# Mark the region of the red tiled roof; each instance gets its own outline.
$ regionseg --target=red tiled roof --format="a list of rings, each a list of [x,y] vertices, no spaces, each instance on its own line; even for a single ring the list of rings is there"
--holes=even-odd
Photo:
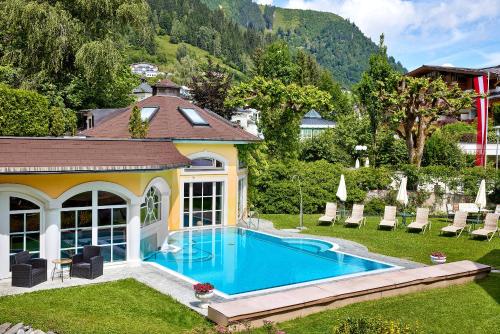
[[[164,79],[160,81],[159,81],[152,86],[158,87],[167,88],[180,88],[179,86],[170,80],[168,79]]]
[[[200,108],[188,101],[176,96],[152,96],[135,104],[140,108],[145,107],[159,107],[159,109],[152,118],[149,123],[148,138],[161,138],[177,140],[181,139],[188,140],[236,141],[243,141],[247,142],[261,140],[256,137],[214,113]],[[94,128],[82,132],[83,135],[91,137],[112,138],[129,138],[128,124],[132,107],[129,107],[127,110],[101,123]],[[211,126],[194,126],[178,111],[178,107],[195,109]]]
[[[189,165],[189,159],[180,154],[172,142],[164,140],[114,140],[71,138],[28,138],[0,137],[0,173],[12,174],[17,173],[58,173],[97,171],[123,171],[146,170],[160,170],[180,167]]]

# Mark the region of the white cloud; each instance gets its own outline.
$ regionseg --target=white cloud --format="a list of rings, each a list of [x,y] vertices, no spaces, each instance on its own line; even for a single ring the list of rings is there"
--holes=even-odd
[[[424,52],[431,53],[435,50],[443,50],[458,43],[462,43],[468,48],[466,41],[477,41],[490,39],[499,31],[500,1],[496,0],[439,0],[423,0],[417,1],[399,0],[287,0],[284,6],[289,8],[310,9],[332,12],[350,20],[358,26],[362,32],[376,42],[381,33],[385,34],[390,53],[405,54]],[[428,55],[432,59],[438,55]]]

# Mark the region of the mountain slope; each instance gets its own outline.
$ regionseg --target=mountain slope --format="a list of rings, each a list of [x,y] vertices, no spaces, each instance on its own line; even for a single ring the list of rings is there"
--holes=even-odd
[[[361,75],[367,68],[370,55],[378,50],[377,45],[362,33],[356,25],[332,13],[307,10],[287,9],[269,6],[260,6],[249,0],[201,0],[212,8],[221,8],[227,16],[230,16],[241,25],[249,27],[261,28],[265,27],[270,29],[294,48],[303,48],[315,56],[318,62],[333,73],[334,77],[346,87],[350,87],[360,79]],[[394,68],[402,72],[407,71],[400,63],[389,57],[390,62]],[[256,18],[257,8],[260,12],[260,17]],[[247,11],[238,12],[244,7]]]

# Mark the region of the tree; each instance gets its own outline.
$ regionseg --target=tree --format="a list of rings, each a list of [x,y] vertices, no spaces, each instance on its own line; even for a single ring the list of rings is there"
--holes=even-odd
[[[260,110],[260,121],[259,126],[264,136],[270,155],[276,158],[297,158],[299,151],[300,122],[304,114],[313,108],[320,110],[332,110],[331,97],[328,93],[319,90],[313,86],[307,86],[301,87],[295,83],[287,85],[279,80],[267,80],[262,77],[256,77],[249,82],[241,84],[232,88],[226,101],[226,106],[230,108],[242,107],[246,106]]]
[[[191,83],[191,93],[196,105],[202,108],[208,109],[229,120],[234,113],[234,109],[225,107],[224,103],[232,83],[232,76],[218,64],[214,64],[211,58],[208,58],[208,63],[204,67],[200,75],[193,76]]]
[[[294,64],[290,50],[287,44],[282,41],[278,41],[271,44],[264,50],[257,50],[254,54],[253,58],[254,62],[254,73],[256,76],[260,76],[266,79],[274,79],[279,80],[286,84],[294,83],[297,73],[297,66]]]
[[[348,152],[341,146],[337,145],[334,132],[330,129],[310,139],[307,139],[301,142],[300,156],[300,160],[311,162],[309,161],[325,160],[331,163],[338,163],[347,166],[350,164],[352,159]]]
[[[419,78],[403,76],[397,74],[393,74],[394,80],[397,84],[397,89],[393,91],[385,93],[382,97],[382,101],[387,107],[387,116],[394,126],[397,132],[406,142],[409,162],[419,167],[422,162],[422,158],[426,140],[435,130],[435,125],[440,117],[445,116],[456,116],[461,109],[468,108],[472,105],[473,94],[469,92],[463,92],[457,84],[448,85],[441,77],[434,79],[425,77]]]
[[[141,139],[146,138],[148,130],[149,125],[147,121],[143,121],[141,117],[141,113],[139,108],[136,106],[134,106],[131,112],[130,118],[129,121],[129,133],[131,136],[131,138],[137,139]]]
[[[368,70],[363,73],[360,82],[356,85],[354,89],[358,97],[362,107],[368,113],[370,121],[372,152],[377,152],[377,132],[385,111],[385,106],[382,97],[386,92],[395,89],[395,85],[391,78],[394,78],[395,71],[388,62],[387,53],[387,49],[384,43],[384,36],[383,33],[380,37],[378,52],[374,54],[370,57]],[[372,162],[376,164],[376,155],[372,154]]]
[[[35,90],[46,96],[57,93],[66,107],[75,108],[67,94],[71,93],[66,89],[76,80],[83,81],[91,96],[97,95],[116,80],[119,80],[120,72],[125,64],[123,50],[132,42],[139,46],[144,46],[150,42],[154,32],[149,20],[150,10],[146,0],[88,1],[4,0],[0,9],[0,40],[2,44],[0,51],[0,64],[19,69],[19,74],[23,79],[23,88]],[[81,109],[92,106],[81,104]],[[105,105],[105,107],[115,107],[115,105]]]

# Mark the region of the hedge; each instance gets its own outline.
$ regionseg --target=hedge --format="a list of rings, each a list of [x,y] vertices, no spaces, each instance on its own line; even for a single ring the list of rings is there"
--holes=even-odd
[[[478,190],[479,183],[483,178],[487,180],[487,190],[491,193],[489,202],[496,203],[500,197],[500,182],[499,174],[492,168],[485,169],[480,167],[459,169],[440,166],[433,166],[417,168],[410,165],[402,166],[399,172],[385,168],[370,168],[351,169],[322,160],[313,162],[294,161],[286,162],[273,160],[261,165],[261,169],[257,171],[251,170],[249,196],[251,204],[263,213],[281,213],[298,214],[300,201],[298,176],[302,187],[304,213],[319,213],[324,211],[325,203],[330,201],[337,202],[336,194],[341,174],[345,175],[347,192],[348,196],[346,203],[348,207],[354,203],[365,202],[367,214],[381,214],[385,205],[395,204],[396,191],[390,188],[391,181],[400,179],[405,174],[408,178],[408,190],[413,191],[410,195],[410,206],[419,206],[429,197],[430,193],[423,191],[417,191],[418,185],[443,182],[453,191],[458,192],[471,197],[472,202]],[[367,192],[371,190],[390,190],[384,198],[366,199]],[[442,189],[436,186],[434,190],[437,196]]]
[[[35,92],[31,91],[11,88],[4,84],[0,84],[0,136],[45,136],[49,135],[49,124],[51,117],[47,99],[43,96]]]

